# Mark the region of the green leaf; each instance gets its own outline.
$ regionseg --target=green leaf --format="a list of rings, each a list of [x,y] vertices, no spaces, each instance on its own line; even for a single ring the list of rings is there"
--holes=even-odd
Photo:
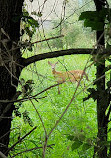
[[[31,17],[28,19],[28,23],[32,26],[34,25],[35,27],[39,27],[39,25],[38,21],[34,19]]]
[[[102,31],[104,28],[104,23],[100,22],[94,22],[91,27],[93,29],[91,30]]]
[[[31,12],[31,15],[37,15],[36,11],[32,11],[34,12]]]
[[[21,84],[24,84],[25,82],[24,78],[21,78],[20,80]]]
[[[90,144],[86,143],[84,143],[82,147],[82,150],[85,151],[92,147]]]
[[[33,123],[30,117],[29,116],[29,112],[26,110],[22,113],[23,117],[24,123],[28,123],[31,127],[33,127]]]
[[[39,11],[37,14],[38,17],[41,17],[42,15],[41,11],[40,13]]]
[[[92,19],[93,21],[94,17],[97,17],[98,15],[96,11],[85,11],[84,13],[83,11],[79,17],[79,20]]]
[[[82,12],[79,18],[79,20],[84,20],[84,26],[86,27],[90,27],[93,29],[91,30],[102,31],[104,28],[104,21],[106,17],[108,11],[105,9],[103,9],[99,12],[95,11],[90,11]]]
[[[29,14],[28,11],[25,9],[23,11],[23,16],[27,16],[28,18]]]
[[[29,84],[34,84],[34,81],[32,80],[27,80],[26,83]]]
[[[26,27],[25,30],[27,35],[28,33],[29,37],[32,37],[33,36],[33,32],[28,28],[30,27]]]
[[[86,90],[90,93],[87,97],[83,98],[83,101],[85,101],[89,99],[89,98],[93,98],[94,102],[97,98],[97,94],[98,95],[97,91],[93,88],[89,88]]]
[[[79,148],[83,143],[84,142],[82,142],[78,140],[79,141],[76,141],[72,144],[71,149],[72,147],[72,151]]]
[[[88,19],[92,20],[96,21],[94,20],[101,21],[102,20],[106,18],[106,15],[108,15],[108,10],[105,8],[104,8],[98,12],[96,11],[88,11],[82,12],[80,16],[79,15],[79,20],[83,20]],[[101,20],[100,20],[100,19],[101,19]]]
[[[84,22],[84,26],[87,27],[91,27],[92,30],[102,31],[104,28],[104,23],[97,21],[92,21],[88,19],[87,18]]]
[[[107,14],[108,16],[109,12],[108,14],[109,10],[109,7],[108,9],[106,8],[102,8],[102,10],[100,10],[99,15],[101,18],[105,18]]]
[[[19,109],[16,108],[14,111],[15,115],[19,117],[21,117],[21,112],[20,114]]]

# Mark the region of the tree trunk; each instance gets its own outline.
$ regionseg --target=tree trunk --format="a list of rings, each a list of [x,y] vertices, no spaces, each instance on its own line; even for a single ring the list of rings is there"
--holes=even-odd
[[[20,50],[17,46],[17,44],[20,38],[20,19],[22,14],[22,10],[23,0],[0,0],[0,16],[1,14],[0,21],[1,19],[0,24],[0,100],[12,100],[12,99],[17,97],[16,92],[16,88],[18,84],[18,81],[20,73],[22,69],[17,65],[22,63],[22,59],[21,55]],[[8,155],[7,151],[9,142],[9,137],[11,125],[12,117],[12,113],[14,109],[14,107],[13,103],[4,103],[0,102],[0,151],[5,154]]]
[[[98,46],[97,47],[99,52],[101,48],[101,50],[100,54],[98,55],[98,59],[100,59],[97,64],[97,72],[96,77],[97,79],[101,77],[102,76],[104,76],[100,80],[96,82],[98,95],[97,98],[97,117],[98,127],[98,131],[97,138],[98,136],[98,141],[97,145],[98,145],[97,149],[96,153],[97,151],[98,158],[107,158],[107,147],[104,145],[103,144],[106,140],[107,142],[107,129],[108,121],[105,115],[105,113],[107,105],[107,99],[105,98],[106,94],[105,89],[105,71],[104,73],[105,67],[105,60],[106,59],[102,58],[102,54],[101,53],[103,53],[102,49],[104,49],[105,45],[104,33],[104,29],[103,31],[97,31],[96,35],[97,39]],[[96,7],[97,12],[98,10],[98,15],[99,13],[99,11],[103,8],[105,4],[105,0],[94,0]],[[104,24],[104,21],[103,22]]]

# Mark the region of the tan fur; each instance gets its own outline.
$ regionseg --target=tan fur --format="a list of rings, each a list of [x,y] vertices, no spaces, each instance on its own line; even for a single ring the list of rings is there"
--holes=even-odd
[[[77,82],[81,79],[82,79],[84,75],[86,78],[86,80],[90,81],[89,80],[87,74],[86,75],[85,71],[81,70],[73,70],[64,72],[58,71],[55,70],[56,64],[59,62],[57,62],[54,64],[48,61],[48,63],[51,67],[52,69],[52,73],[54,76],[57,82],[59,85],[59,83],[68,82],[66,81],[72,82],[76,82],[77,80]],[[60,89],[58,84],[58,86],[58,94],[60,94]]]

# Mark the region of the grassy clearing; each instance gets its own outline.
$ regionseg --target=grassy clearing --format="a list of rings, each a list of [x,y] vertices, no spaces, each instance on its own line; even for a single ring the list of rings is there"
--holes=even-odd
[[[95,78],[95,69],[93,65],[92,67],[88,68],[87,72],[90,82],[88,82],[85,80],[83,81],[78,89],[76,94],[77,96],[62,119],[61,121],[51,135],[49,139],[48,144],[55,144],[52,150],[48,148],[46,154],[46,158],[79,158],[80,153],[84,158],[88,157],[92,157],[92,152],[93,146],[88,150],[84,152],[81,147],[79,149],[72,151],[71,149],[72,141],[68,140],[67,137],[70,134],[74,135],[78,135],[78,136],[82,134],[86,136],[87,140],[92,140],[96,133],[96,109],[95,104],[92,99],[88,100],[84,104],[82,99],[87,95],[87,90],[81,91],[84,87],[84,82],[86,86]],[[39,97],[46,97],[43,99],[38,99],[38,102],[34,101],[33,102],[40,114],[42,118],[47,131],[49,132],[61,115],[70,101],[73,95],[76,88],[77,84],[67,83],[61,85],[61,93],[59,96],[57,92],[57,86],[38,96]],[[22,72],[21,77],[23,77],[26,81],[30,79],[34,79],[33,94],[31,95],[37,94],[37,93],[56,83],[51,71],[51,67],[48,64],[48,60],[46,60],[37,62],[35,66],[33,65],[30,66]],[[38,128],[32,133],[22,142],[16,146],[14,153],[18,153],[19,151],[28,149],[32,148],[36,146],[42,146],[44,139],[44,130],[41,123],[39,118],[35,110],[30,101],[28,101],[23,103],[20,109],[21,113],[26,110],[29,112],[29,115],[34,125]],[[61,57],[54,59],[50,59],[51,63],[52,62],[60,61],[59,62],[56,69],[58,71],[64,71],[68,70],[79,69],[83,69],[86,64],[89,57],[88,55],[72,55],[70,56]],[[12,126],[11,141],[10,145],[17,141],[18,137],[21,137],[33,128],[28,125],[28,123],[24,123],[23,118],[17,117],[13,119]],[[37,158],[42,157],[42,149],[37,150],[29,152],[14,157],[21,158],[27,158],[32,157]],[[13,129],[14,126],[17,129]]]

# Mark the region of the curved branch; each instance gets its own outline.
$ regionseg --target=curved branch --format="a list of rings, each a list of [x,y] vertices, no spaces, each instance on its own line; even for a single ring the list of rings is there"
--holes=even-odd
[[[22,62],[22,66],[25,67],[31,64],[32,63],[36,62],[37,61],[43,60],[49,58],[53,58],[66,55],[71,55],[75,54],[77,55],[82,54],[86,55],[84,54],[89,54],[93,55],[99,53],[97,49],[82,48],[76,49],[77,48],[73,49],[60,50],[52,52],[44,53],[32,56],[33,57],[26,58],[28,59],[23,58]],[[107,55],[105,56],[111,55],[111,50],[106,49],[102,49],[104,50],[100,53],[105,55]]]
[[[23,64],[24,68],[25,67],[34,62],[42,60],[49,58],[52,58],[66,55],[77,54],[90,54],[91,52],[95,53],[96,51],[96,49],[84,49],[80,48],[82,49],[72,49],[62,50],[51,52],[41,54],[35,55],[26,59],[24,59]]]

